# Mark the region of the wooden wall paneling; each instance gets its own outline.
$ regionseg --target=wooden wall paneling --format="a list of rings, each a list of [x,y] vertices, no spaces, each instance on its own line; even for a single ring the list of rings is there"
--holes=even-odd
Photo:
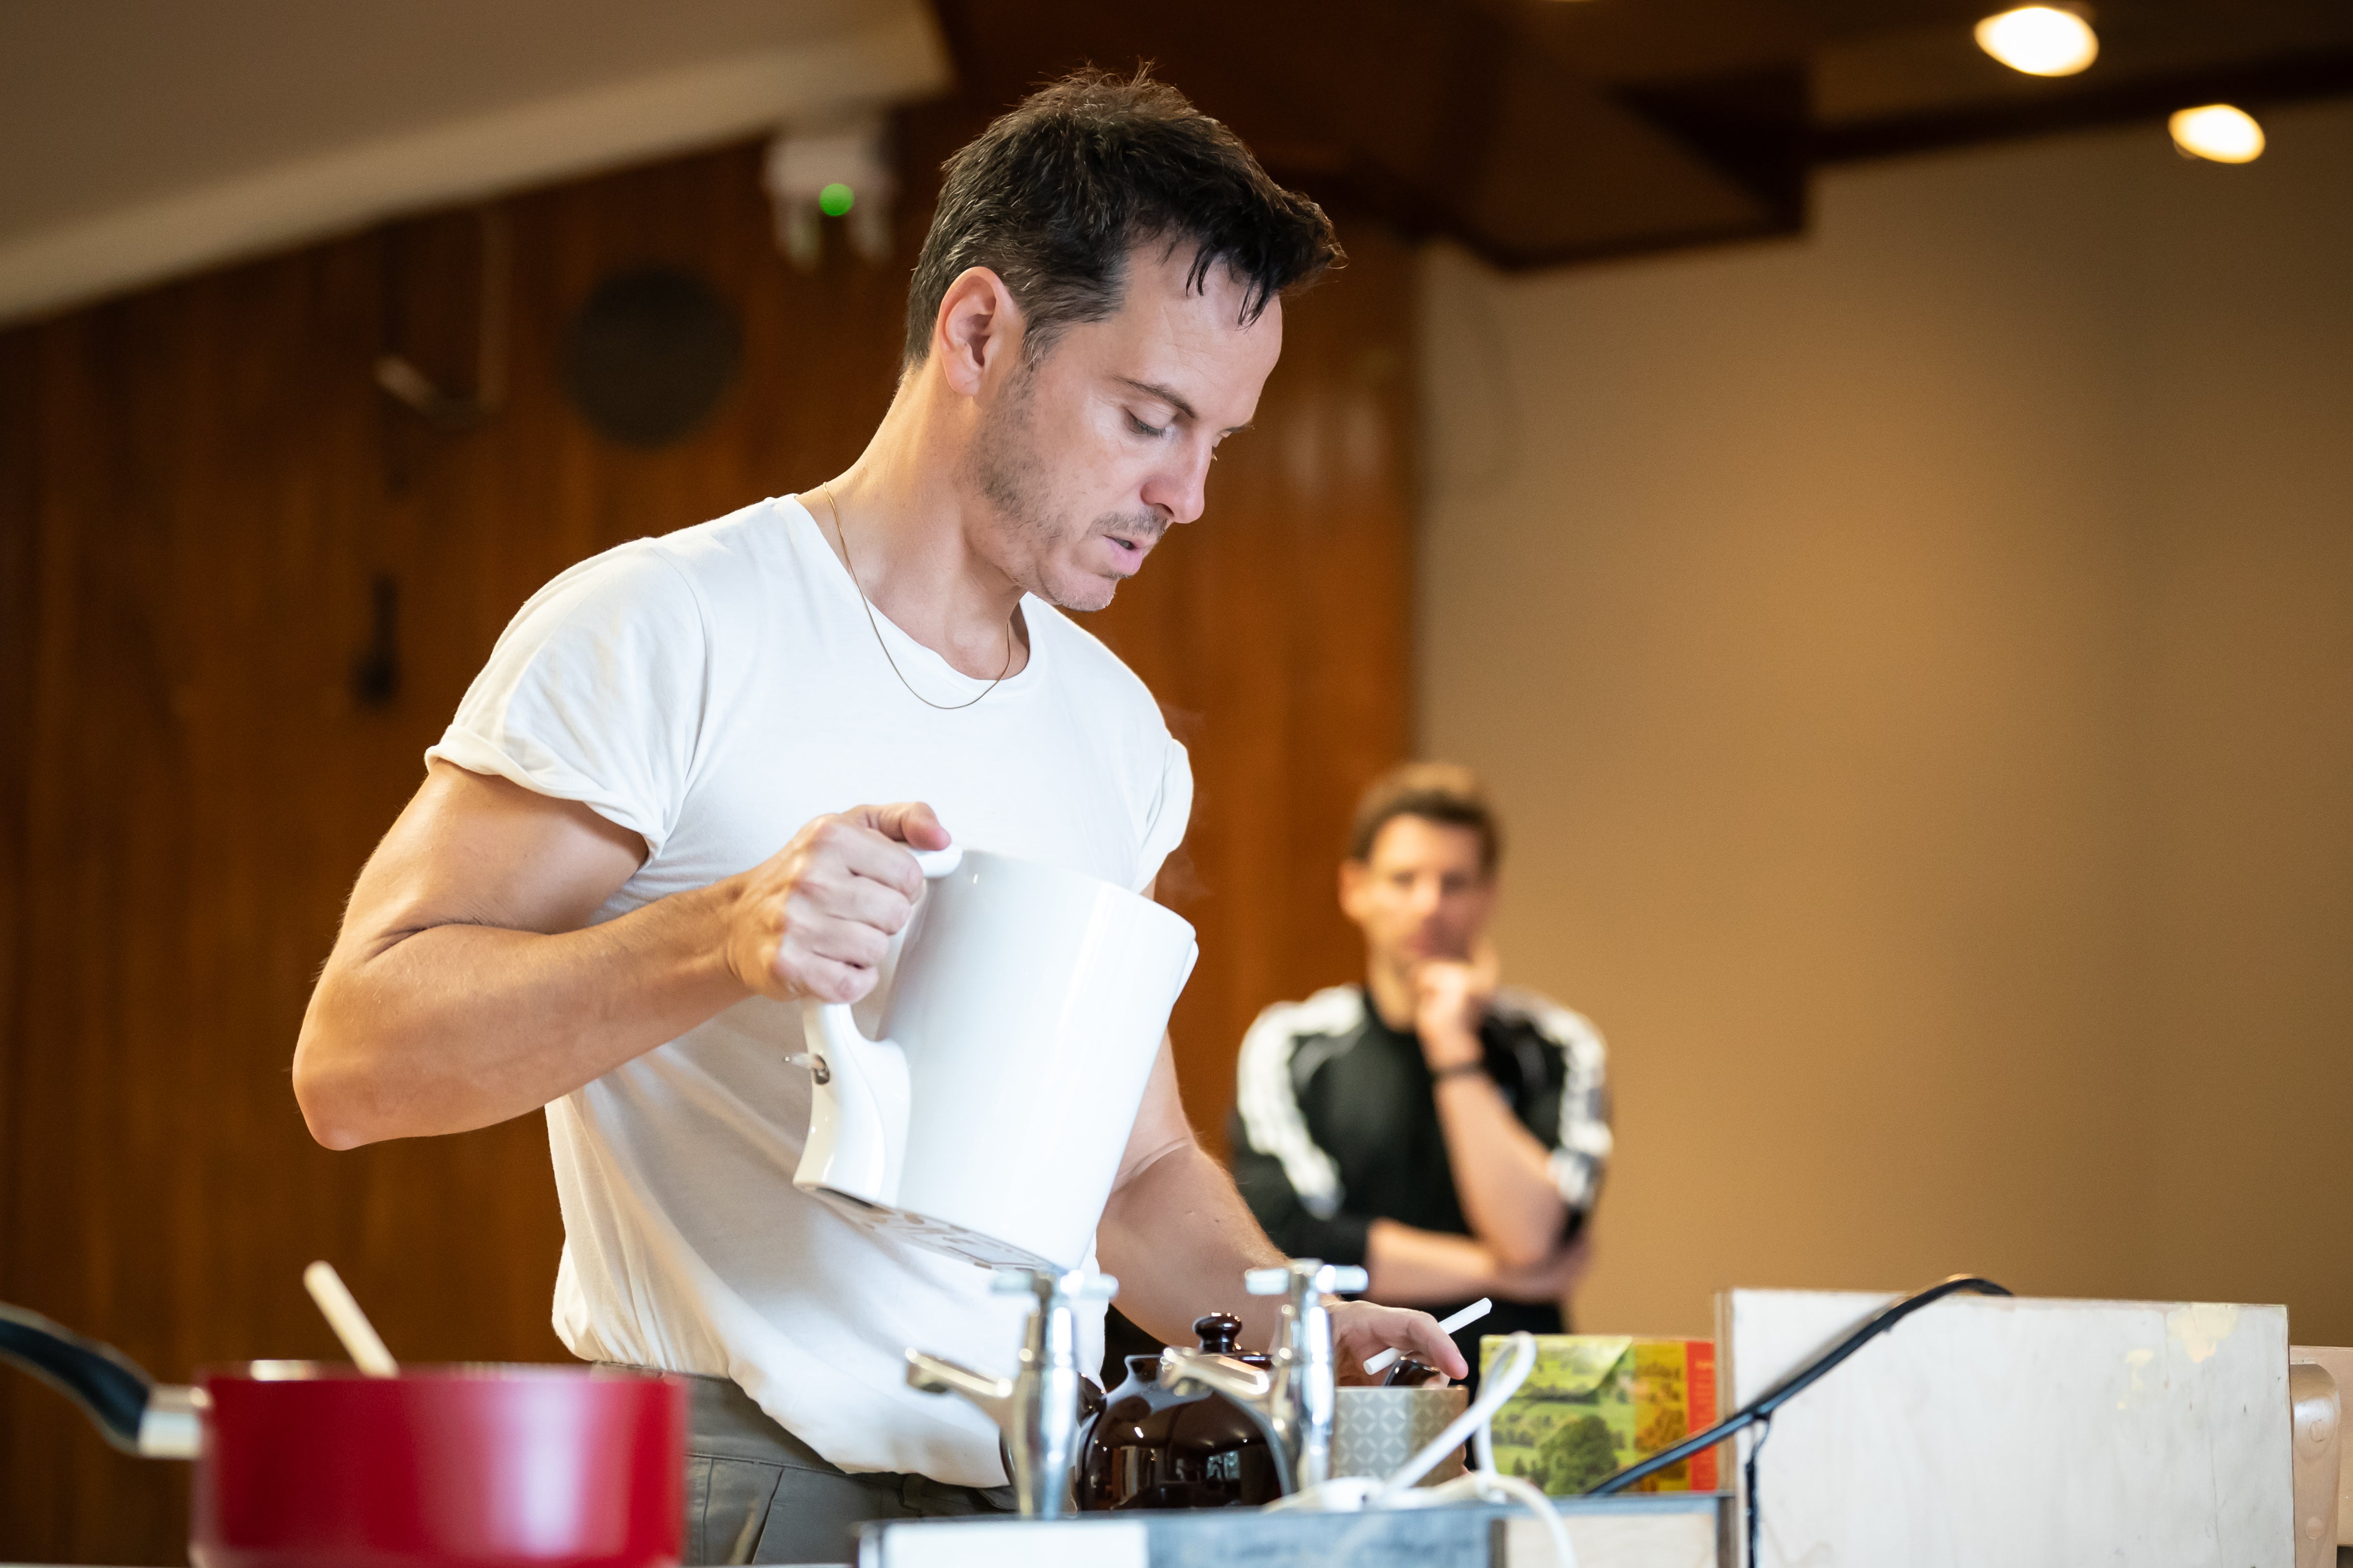
[[[157,347],[158,301],[145,310],[92,313],[40,331],[34,341],[41,397],[38,617],[28,739],[26,994],[19,1017],[18,1116],[12,1142],[11,1288],[18,1300],[69,1321],[99,1320],[128,1352],[153,1366],[171,1347],[161,1237],[143,1223],[170,1201],[159,1148],[138,1132],[153,1125],[164,1064],[146,1073],[123,1058],[124,1013],[146,1014],[174,948],[182,890],[158,853],[157,827],[172,808],[169,695],[162,680],[152,584],[165,553],[155,505],[136,500],[142,468],[132,457],[146,410],[121,395],[128,361]],[[16,1422],[6,1473],[11,1528],[28,1556],[71,1541],[138,1542],[169,1509],[173,1495],[132,1460],[85,1453],[90,1438],[48,1393],[10,1378]],[[126,1290],[119,1239],[140,1227],[146,1266]],[[149,1205],[125,1202],[139,1188]]]
[[[0,333],[0,1300],[14,1300],[16,1222],[24,1142],[22,1078],[26,1069],[28,961],[32,912],[28,890],[30,758],[29,734],[33,706],[32,669],[37,645],[37,497],[35,481],[36,415],[38,405],[35,336],[27,331]],[[19,1458],[17,1406],[47,1394],[16,1378],[0,1379],[0,1477],[16,1472]]]
[[[76,319],[37,336],[42,401],[41,584],[29,744],[27,901],[37,913],[28,931],[18,1085],[26,1112],[14,1128],[10,1281],[20,1300],[69,1321],[101,1313],[130,1352],[153,1363],[166,1347],[168,1317],[152,1287],[125,1300],[112,1242],[125,1219],[122,1187],[161,1176],[133,1130],[153,1121],[155,1082],[121,1060],[121,1011],[136,1010],[174,943],[155,915],[181,913],[151,837],[174,792],[159,774],[171,763],[153,611],[139,578],[164,556],[155,508],[129,501],[139,470],[122,458],[142,412],[121,402],[120,447],[110,451],[91,411],[120,396],[118,366],[154,338],[138,338],[134,321],[122,311]],[[70,1420],[44,1390],[9,1454],[10,1513],[16,1529],[45,1542],[95,1517],[114,1478],[137,1468],[111,1458],[100,1470],[80,1462],[64,1436]],[[117,1517],[124,1524],[155,1510],[152,1489],[140,1489]],[[122,514],[121,526],[99,532],[88,524],[89,513]],[[106,780],[105,796],[75,786],[84,775]],[[168,1271],[151,1248],[152,1276]],[[12,1375],[16,1405],[31,1405]]]
[[[10,1297],[113,1342],[168,1379],[214,1359],[332,1350],[295,1282],[303,1258],[340,1251],[319,1201],[358,1174],[311,1147],[285,1088],[286,1048],[338,900],[324,889],[348,880],[344,847],[320,857],[310,820],[339,805],[301,786],[334,742],[320,710],[342,702],[349,644],[338,577],[372,472],[372,393],[339,385],[373,348],[375,303],[363,247],[344,244],[216,275],[31,330],[40,366],[40,572],[35,714],[24,756],[31,773],[26,986],[12,1046],[25,1089],[11,1146]],[[166,1561],[185,1527],[179,1471],[111,1456],[53,1394],[10,1378],[7,1547],[16,1554]]]
[[[31,672],[37,644],[37,581],[35,456],[36,382],[32,335],[22,331],[0,334],[0,1300],[8,1299],[11,1226],[9,1163],[21,1141],[15,1125],[15,1078],[21,1066],[22,1008],[25,986],[24,947],[28,930],[26,888],[29,748],[24,743],[33,710]],[[5,1442],[5,1418],[0,1415],[0,1442]]]

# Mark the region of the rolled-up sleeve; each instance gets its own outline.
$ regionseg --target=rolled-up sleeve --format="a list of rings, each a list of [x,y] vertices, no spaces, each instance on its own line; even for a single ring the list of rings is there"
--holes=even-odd
[[[427,761],[443,761],[476,773],[501,776],[541,795],[580,802],[646,840],[649,855],[659,855],[681,810],[694,763],[706,702],[708,636],[699,603],[684,577],[646,542],[636,542],[580,563],[548,584],[516,614]]]
[[[1189,825],[1194,792],[1188,753],[1180,742],[1169,736],[1166,741],[1160,777],[1149,811],[1138,859],[1139,873],[1135,884],[1137,891],[1148,887],[1158,875],[1165,862],[1182,842]]]

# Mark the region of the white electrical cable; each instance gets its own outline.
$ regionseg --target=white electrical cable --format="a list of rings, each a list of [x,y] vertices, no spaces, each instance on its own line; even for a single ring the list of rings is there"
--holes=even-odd
[[[1485,1472],[1497,1473],[1493,1448],[1492,1423],[1482,1423],[1472,1435],[1472,1468]]]
[[[1544,1525],[1551,1545],[1553,1568],[1577,1568],[1577,1558],[1563,1521],[1545,1493],[1523,1478],[1482,1471],[1472,1471],[1461,1477],[1416,1494],[1436,1503],[1466,1492],[1490,1501],[1490,1493],[1501,1493],[1504,1499],[1520,1502]]]
[[[1486,1376],[1480,1398],[1385,1481],[1364,1477],[1335,1478],[1267,1505],[1268,1510],[1298,1509],[1335,1511],[1440,1506],[1467,1495],[1491,1501],[1493,1493],[1525,1506],[1546,1528],[1553,1553],[1553,1568],[1577,1568],[1577,1557],[1565,1526],[1547,1497],[1525,1479],[1493,1471],[1491,1418],[1532,1373],[1538,1353],[1534,1335],[1522,1331],[1506,1339],[1509,1359]],[[1464,1440],[1470,1436],[1482,1468],[1435,1487],[1416,1489],[1414,1484]]]
[[[1538,1353],[1535,1336],[1525,1331],[1513,1334],[1504,1342],[1510,1358],[1485,1375],[1481,1396],[1385,1481],[1379,1494],[1384,1500],[1410,1488],[1477,1429],[1486,1428],[1504,1403],[1516,1392],[1533,1370]]]
[[[1334,1478],[1263,1505],[1266,1511],[1294,1510],[1315,1511],[1361,1511],[1372,1503],[1382,1483],[1371,1476]]]

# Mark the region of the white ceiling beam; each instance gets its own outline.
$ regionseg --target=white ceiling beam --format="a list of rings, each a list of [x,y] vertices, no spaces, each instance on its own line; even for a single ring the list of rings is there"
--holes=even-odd
[[[924,7],[888,23],[811,44],[715,60],[376,138],[0,239],[0,322],[46,313],[203,268],[357,228],[396,215],[470,200],[721,143],[786,123],[818,121],[863,107],[919,98],[947,85],[946,52]]]

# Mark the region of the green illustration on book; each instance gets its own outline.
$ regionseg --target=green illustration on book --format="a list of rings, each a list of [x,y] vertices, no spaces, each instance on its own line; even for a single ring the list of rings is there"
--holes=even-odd
[[[1539,1358],[1528,1379],[1497,1414],[1493,1426],[1495,1463],[1502,1471],[1528,1479],[1552,1496],[1575,1495],[1630,1463],[1666,1447],[1715,1418],[1713,1342],[1608,1336],[1538,1336]],[[1715,1490],[1719,1472],[1714,1450],[1669,1468],[1638,1486],[1641,1490]],[[1482,1372],[1494,1364],[1506,1342],[1489,1335],[1482,1340]]]

